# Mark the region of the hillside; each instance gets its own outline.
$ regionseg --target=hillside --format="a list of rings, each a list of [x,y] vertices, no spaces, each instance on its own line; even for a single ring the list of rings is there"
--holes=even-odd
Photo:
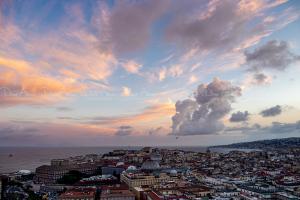
[[[212,146],[212,148],[229,148],[248,149],[264,149],[283,148],[300,148],[300,137],[292,137],[290,138],[275,139],[267,140],[261,140],[249,142],[235,143],[227,145]]]

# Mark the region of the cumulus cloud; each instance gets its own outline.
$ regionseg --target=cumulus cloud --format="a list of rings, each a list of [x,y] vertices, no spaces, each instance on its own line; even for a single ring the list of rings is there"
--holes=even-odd
[[[193,135],[214,134],[218,133],[224,129],[224,125],[221,119],[228,114],[231,110],[231,105],[235,100],[236,97],[241,95],[241,88],[233,85],[230,82],[221,80],[216,77],[211,83],[207,84],[203,84],[199,85],[197,89],[194,93],[194,99],[188,99],[176,102],[176,114],[172,118],[172,134],[179,135]]]
[[[115,135],[118,136],[127,136],[132,134],[134,130],[133,127],[129,126],[120,126],[116,132]]]
[[[244,122],[249,120],[249,113],[248,111],[244,111],[244,112],[239,111],[235,113],[232,113],[231,117],[230,118],[230,122]]]
[[[261,111],[260,114],[261,116],[266,117],[271,117],[279,115],[282,113],[282,107],[279,105],[275,105],[277,106],[271,107]]]
[[[246,63],[250,68],[250,70],[255,71],[260,71],[266,69],[272,69],[280,71],[282,71],[289,67],[292,64],[300,60],[300,56],[293,53],[290,48],[289,44],[285,41],[281,41],[273,40],[268,42],[260,47],[256,48],[253,52],[245,51]]]

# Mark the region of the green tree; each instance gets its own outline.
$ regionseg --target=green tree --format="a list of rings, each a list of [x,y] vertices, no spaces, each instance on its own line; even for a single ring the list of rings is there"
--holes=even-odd
[[[85,174],[84,174],[80,172],[75,170],[72,170],[70,171],[60,179],[57,182],[57,183],[62,184],[72,185],[79,181],[80,180],[84,177],[85,177]]]

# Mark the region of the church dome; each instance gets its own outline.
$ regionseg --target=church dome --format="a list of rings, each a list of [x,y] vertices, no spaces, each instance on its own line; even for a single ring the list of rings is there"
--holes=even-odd
[[[127,170],[128,171],[134,171],[138,169],[134,166],[132,165],[128,167]]]
[[[158,162],[156,162],[158,161],[148,160],[143,163],[141,168],[144,170],[155,170],[160,168],[160,166]]]
[[[115,165],[118,167],[119,166],[123,166],[124,164],[124,162],[119,162]]]
[[[177,175],[177,170],[173,169],[171,170],[170,171],[170,175]]]
[[[150,159],[153,161],[161,161],[162,159],[161,155],[157,153],[153,153],[153,155],[152,153]]]

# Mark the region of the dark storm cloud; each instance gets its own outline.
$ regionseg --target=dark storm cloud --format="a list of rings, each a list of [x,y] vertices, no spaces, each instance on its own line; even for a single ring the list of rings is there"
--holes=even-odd
[[[230,122],[243,122],[248,120],[249,118],[249,113],[248,111],[244,111],[244,112],[239,111],[235,113],[232,113],[231,117],[230,118]]]
[[[271,117],[276,116],[282,113],[282,107],[279,105],[275,105],[277,106],[271,107],[261,111],[260,114],[261,116],[266,117]]]
[[[176,102],[176,114],[172,118],[172,134],[177,135],[195,135],[216,134],[224,129],[224,125],[221,119],[231,111],[231,105],[235,100],[236,97],[241,95],[241,88],[232,85],[230,82],[221,80],[216,78],[210,83],[208,85],[204,84],[199,85],[197,89],[194,94],[195,100],[188,99]]]
[[[133,127],[129,126],[120,126],[116,132],[115,135],[118,136],[127,136],[132,134],[134,130]]]
[[[256,48],[255,50],[251,52],[247,51],[244,53],[246,58],[246,63],[251,71],[260,71],[266,69],[272,69],[280,71],[284,70],[292,64],[300,60],[300,56],[295,54],[291,51],[290,47],[286,41],[281,41],[273,40],[268,42],[260,47]],[[265,78],[263,77],[257,77],[260,78]]]

